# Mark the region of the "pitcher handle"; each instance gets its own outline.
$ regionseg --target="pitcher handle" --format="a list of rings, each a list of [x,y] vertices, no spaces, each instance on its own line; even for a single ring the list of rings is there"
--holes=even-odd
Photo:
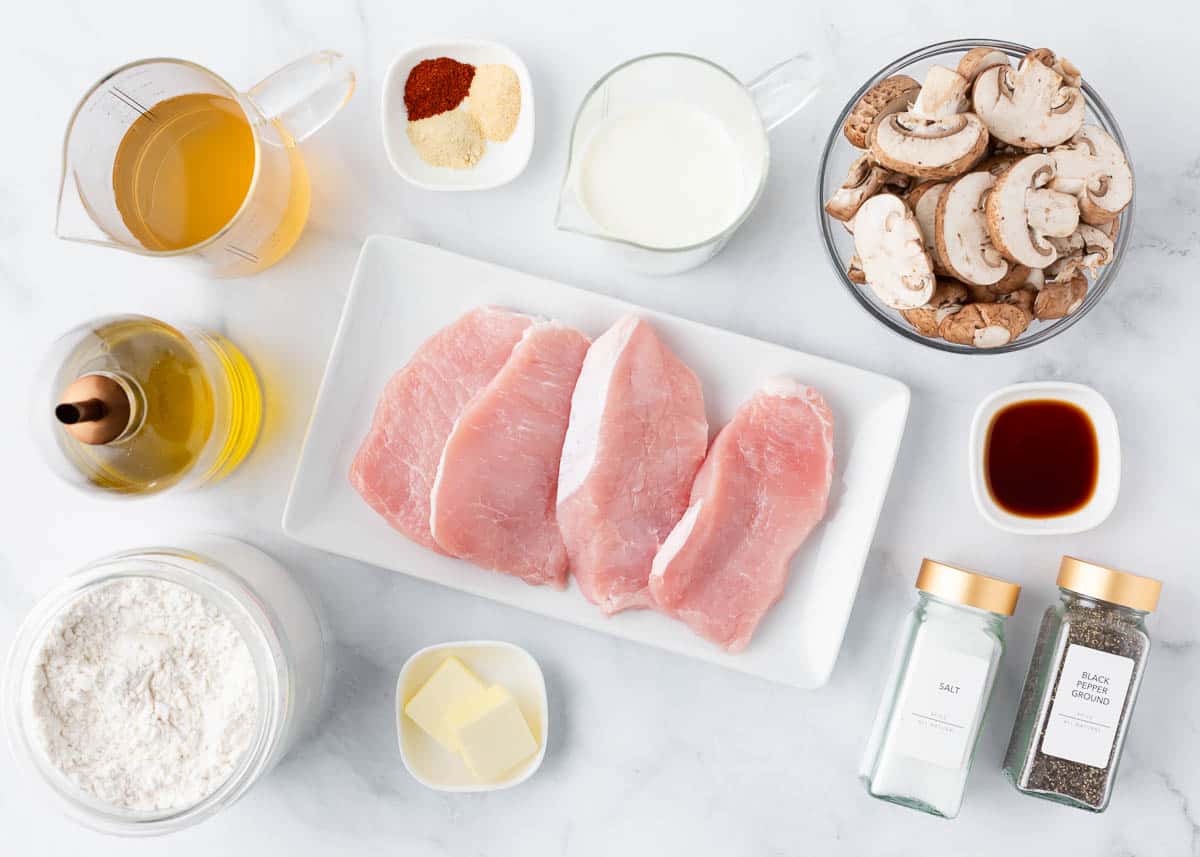
[[[809,54],[802,53],[773,67],[748,84],[748,89],[757,105],[767,132],[797,114],[818,93],[823,81],[823,69],[820,63]]]
[[[276,71],[250,89],[246,95],[263,116],[271,121],[278,120],[297,143],[303,141],[326,124],[349,100],[355,89],[356,77],[352,67],[342,54],[326,50],[299,59]]]

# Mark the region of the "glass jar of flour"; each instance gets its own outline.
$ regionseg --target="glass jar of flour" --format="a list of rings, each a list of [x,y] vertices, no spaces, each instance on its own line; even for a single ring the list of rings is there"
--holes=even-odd
[[[1018,585],[925,558],[917,579],[918,601],[904,626],[896,661],[886,687],[863,761],[861,775],[871,796],[943,817],[954,818],[959,812],[968,775],[1004,648],[1004,622],[1015,610],[1020,590]]]
[[[10,744],[32,787],[38,786],[77,821],[104,833],[133,836],[169,833],[193,825],[233,804],[284,756],[320,712],[324,679],[324,638],[318,613],[296,580],[278,562],[250,545],[216,536],[196,536],[172,546],[129,551],[98,560],[69,576],[34,607],[19,629],[8,660],[3,691],[4,712]]]

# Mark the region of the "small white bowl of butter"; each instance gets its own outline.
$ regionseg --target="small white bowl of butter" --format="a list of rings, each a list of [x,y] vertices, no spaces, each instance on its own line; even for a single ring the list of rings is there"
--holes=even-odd
[[[462,641],[432,645],[413,654],[402,667],[397,684],[396,709],[400,753],[405,767],[416,780],[430,789],[447,792],[484,792],[509,788],[525,781],[537,771],[544,759],[549,728],[548,702],[544,675],[536,660],[523,648],[503,641]],[[503,704],[492,709],[498,716],[477,720],[471,736],[474,746],[453,751],[441,742],[453,739],[444,733],[438,740],[404,709],[429,686],[423,711],[412,711],[430,727],[430,714],[444,702],[459,714],[465,708],[481,708],[463,697],[475,687],[474,677],[495,697],[511,695],[537,749],[501,775],[481,778],[471,769],[466,758],[469,753],[491,757],[488,761],[495,762],[494,741],[506,742],[504,730],[514,725],[505,717]]]

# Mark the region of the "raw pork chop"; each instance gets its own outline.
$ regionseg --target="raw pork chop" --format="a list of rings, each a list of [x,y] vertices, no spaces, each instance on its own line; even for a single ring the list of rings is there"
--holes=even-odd
[[[372,425],[351,466],[350,481],[363,499],[395,528],[414,541],[441,553],[430,529],[430,494],[445,441],[462,409],[499,371],[534,319],[502,309],[485,307],[471,311],[443,329],[420,346],[408,364],[390,379],[377,405]]]
[[[661,342],[649,324],[629,314],[596,340],[589,349],[572,398],[570,416],[559,469],[557,518],[570,562],[571,571],[584,595],[609,615],[627,608],[654,606],[647,584],[652,562],[663,541],[686,510],[692,483],[707,450],[708,430],[701,387],[696,375]]]
[[[733,652],[744,650],[765,613],[780,598],[787,580],[790,560],[825,513],[833,472],[833,415],[818,391],[788,379],[772,379],[739,408],[732,421],[718,434],[696,478],[689,507],[654,559],[649,587],[659,608],[687,623],[695,632]]]
[[[499,373],[465,408],[446,441],[431,494],[431,527],[435,541],[447,552],[481,566],[517,576],[531,584],[565,585],[569,563],[555,517],[557,477],[572,393],[590,342],[580,332],[555,322],[540,322],[528,328]]]

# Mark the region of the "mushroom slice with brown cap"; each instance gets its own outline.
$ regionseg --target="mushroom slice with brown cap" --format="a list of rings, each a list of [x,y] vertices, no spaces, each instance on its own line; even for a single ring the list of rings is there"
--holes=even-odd
[[[998,295],[1006,294],[1031,285],[1036,289],[1042,283],[1040,270],[1034,275],[1035,270],[1020,264],[1014,263],[1009,265],[1009,271],[1002,279],[989,287]]]
[[[889,115],[875,129],[870,150],[876,161],[887,168],[921,179],[944,179],[953,178],[969,170],[987,151],[988,131],[974,113],[962,113],[940,118],[927,118],[911,112]]]
[[[996,303],[974,303],[966,306],[960,311],[946,317],[939,326],[939,333],[942,338],[953,343],[983,348],[999,347],[1008,344],[1026,330],[1029,322],[1023,310],[1016,306]]]
[[[925,306],[913,309],[902,310],[900,314],[921,335],[933,338],[939,336],[939,326],[946,317],[960,310],[969,300],[969,293],[966,286],[954,280],[939,277],[929,302]]]
[[[1045,154],[1031,154],[1016,162],[997,178],[986,203],[987,228],[994,245],[1006,258],[1032,268],[1043,268],[1055,261],[1059,253],[1047,237],[1061,237],[1070,235],[1078,224],[1078,211],[1074,196],[1047,189],[1055,174],[1053,158]]]
[[[1065,282],[1047,283],[1038,294],[1034,306],[1034,315],[1039,320],[1046,321],[1062,318],[1075,312],[1082,306],[1088,290],[1088,281],[1086,275],[1078,274]]]
[[[1084,100],[1080,91],[1077,70],[1064,61],[1058,61],[1049,51],[1034,51],[1023,58],[1016,70],[1006,65],[992,67],[981,73],[975,81],[972,93],[973,109],[987,127],[992,136],[1004,142],[1027,149],[1056,146],[1068,139],[1079,130],[1084,118]],[[1065,71],[1074,70],[1073,83],[1053,66]]]
[[[1080,70],[1066,58],[1057,56],[1054,52],[1047,48],[1039,48],[1031,51],[1026,55],[1030,58],[1035,59],[1057,72],[1063,79],[1066,85],[1078,88],[1082,80]]]
[[[1056,175],[1050,186],[1055,190],[1076,195],[1082,219],[1086,222],[1094,225],[1111,221],[1130,204],[1133,192],[1133,176],[1124,152],[1109,134],[1097,126],[1089,124],[1081,127],[1071,139],[1049,153],[1055,159]]]
[[[899,112],[907,111],[920,90],[920,84],[914,79],[906,75],[896,75],[882,80],[870,88],[857,102],[843,125],[843,132],[848,141],[857,148],[866,149],[869,145],[868,139],[871,131],[885,116]]]
[[[997,179],[989,172],[971,172],[950,183],[938,202],[934,230],[938,256],[952,275],[964,282],[985,285],[998,282],[1008,273],[1009,263],[993,245],[988,232],[985,208],[986,201]]]
[[[920,232],[912,213],[900,198],[891,194],[879,194],[863,203],[855,217],[855,248],[868,284],[879,300],[893,309],[908,309],[924,306],[929,300],[936,285],[930,260],[924,249]]]
[[[986,171],[998,177],[1009,167],[1027,153],[1023,151],[1019,154],[1005,153],[995,153],[983,159],[975,168],[977,171]]]
[[[993,67],[1010,65],[1009,56],[1001,50],[987,47],[977,47],[968,51],[960,60],[956,70],[959,75],[966,79],[969,83],[973,83],[981,73]]]
[[[948,270],[937,254],[935,231],[936,227],[936,214],[939,201],[947,186],[946,182],[930,181],[923,182],[910,190],[904,200],[914,215],[921,233],[925,249],[930,258],[936,274],[949,274]]]
[[[853,218],[862,202],[889,186],[902,190],[907,188],[910,181],[908,177],[879,166],[872,161],[869,154],[865,154],[854,161],[845,180],[825,205],[826,212],[833,218],[845,222]]]
[[[848,263],[847,274],[848,279],[852,282],[859,285],[866,285],[867,281],[865,273],[863,270],[861,261],[857,255],[853,255]]]
[[[966,78],[954,70],[940,65],[934,65],[929,70],[916,98],[909,112],[928,118],[942,118],[969,111],[970,106],[967,94],[969,82]]]
[[[1052,283],[1061,283],[1073,279],[1077,274],[1085,271],[1095,276],[1101,267],[1111,263],[1115,252],[1114,242],[1101,228],[1081,223],[1073,234],[1065,239],[1051,239],[1059,253],[1059,258],[1044,270]]]

